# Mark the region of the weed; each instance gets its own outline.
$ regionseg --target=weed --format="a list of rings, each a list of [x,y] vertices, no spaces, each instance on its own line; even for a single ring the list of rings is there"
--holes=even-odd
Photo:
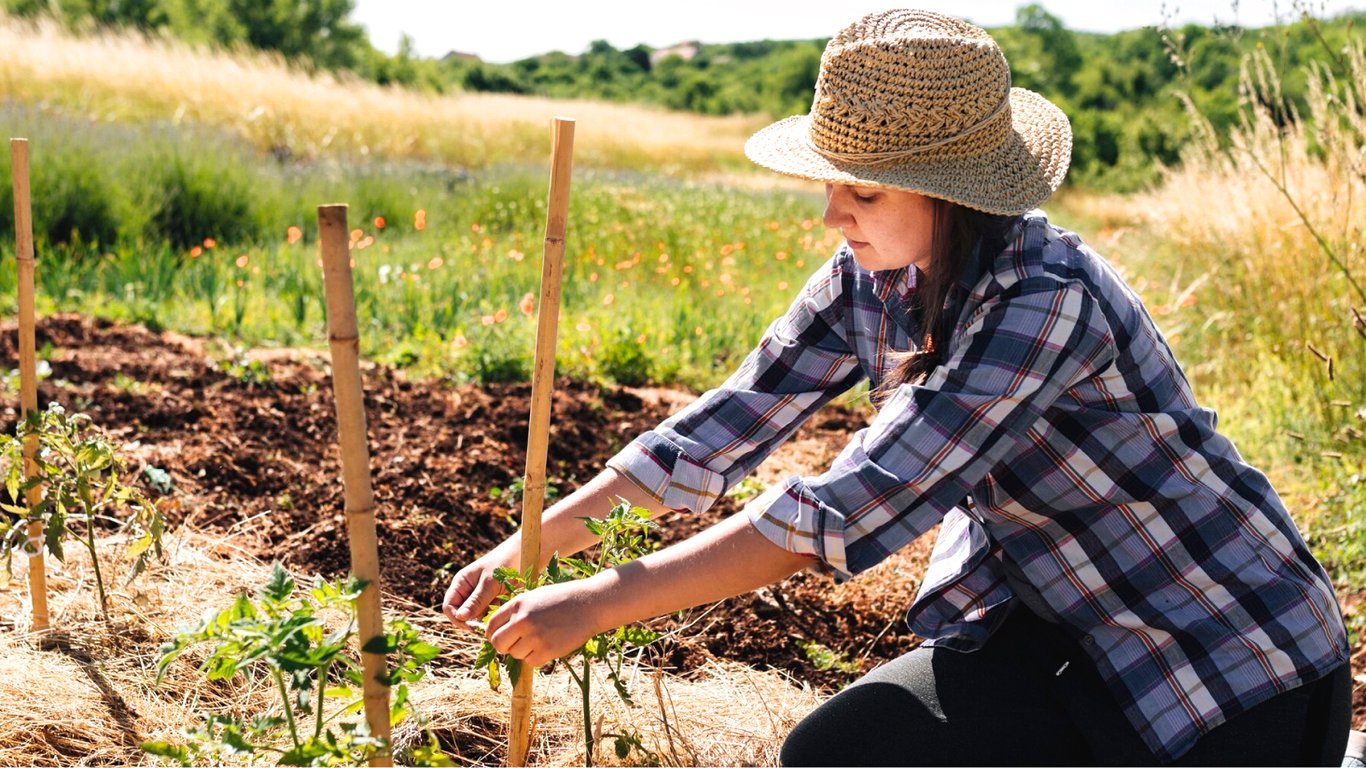
[[[850,675],[858,675],[861,670],[859,663],[848,659],[845,653],[836,651],[821,643],[813,641],[798,641],[798,645],[801,649],[805,658],[815,669],[823,671],[836,671]]]
[[[268,364],[259,359],[249,359],[240,354],[220,362],[219,369],[238,382],[250,389],[261,388],[270,389],[276,387]]]
[[[145,466],[143,471],[148,483],[161,495],[169,495],[175,491],[175,485],[173,479],[169,473],[165,470],[150,464]]]
[[[524,477],[519,476],[506,487],[493,487],[489,489],[488,495],[495,500],[503,500],[509,509],[506,518],[511,525],[516,525],[514,515],[522,510],[522,499],[524,491]],[[546,506],[552,505],[559,495],[559,488],[555,485],[547,482],[544,493],[544,501]]]
[[[766,489],[766,485],[758,479],[752,476],[747,476],[727,491],[726,495],[740,503],[745,503],[760,495]]]

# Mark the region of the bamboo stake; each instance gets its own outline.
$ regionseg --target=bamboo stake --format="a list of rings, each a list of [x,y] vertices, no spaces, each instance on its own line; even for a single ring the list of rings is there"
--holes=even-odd
[[[523,573],[530,571],[534,578],[540,567],[541,549],[541,517],[546,483],[545,470],[548,448],[550,415],[554,383],[555,353],[570,185],[575,120],[558,116],[552,122],[552,167],[545,234],[537,333],[532,378],[532,393],[526,466],[522,497],[521,546],[520,566]],[[513,689],[508,763],[511,767],[525,765],[530,744],[532,684],[535,669],[525,668]]]
[[[352,573],[368,583],[356,603],[361,647],[383,634],[380,575],[373,494],[370,477],[362,382],[359,367],[359,345],[347,221],[347,205],[320,205],[318,213],[328,325],[339,434]],[[362,652],[364,710],[372,735],[388,742],[391,737],[386,655]],[[371,766],[392,766],[392,752],[386,751],[371,758]]]
[[[35,328],[36,324],[34,276],[36,267],[32,230],[28,139],[11,138],[13,196],[14,200],[18,283],[19,325],[18,337],[22,419],[38,412],[37,399],[36,352]],[[33,521],[28,524],[29,545],[33,550],[29,556],[28,572],[32,607],[32,627],[35,632],[50,629],[44,555],[45,533],[42,521]],[[38,471],[35,459],[38,448],[38,436],[35,432],[26,438],[23,447],[25,479],[34,477]],[[30,510],[41,501],[41,488],[35,485],[27,491],[27,500]]]

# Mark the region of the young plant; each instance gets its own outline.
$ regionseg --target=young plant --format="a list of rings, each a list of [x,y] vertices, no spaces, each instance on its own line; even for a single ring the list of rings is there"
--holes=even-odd
[[[187,766],[203,760],[217,764],[239,759],[250,764],[272,755],[280,765],[363,765],[373,757],[390,753],[390,744],[371,735],[365,720],[336,722],[341,717],[354,715],[363,709],[363,672],[360,663],[345,654],[356,628],[355,603],[365,584],[356,578],[330,583],[319,578],[303,596],[296,596],[296,580],[277,562],[254,600],[243,592],[229,609],[209,614],[193,629],[184,631],[162,648],[157,677],[158,685],[172,662],[189,647],[207,643],[213,648],[199,669],[212,681],[264,673],[272,679],[279,694],[278,709],[244,716],[208,714],[202,726],[186,731],[186,743],[144,742],[143,751]],[[363,651],[387,654],[390,664],[386,682],[392,689],[390,721],[395,725],[411,714],[407,684],[420,680],[440,649],[423,641],[405,619],[392,620],[385,634],[368,642]],[[426,744],[413,750],[409,757],[421,765],[452,765],[430,733]],[[344,627],[328,632],[322,615],[329,610],[339,611],[348,619]],[[328,715],[328,700],[339,704]]]
[[[648,534],[659,526],[651,520],[649,511],[622,500],[610,510],[605,518],[581,518],[589,529],[600,538],[595,558],[583,559],[552,555],[544,571],[535,578],[511,568],[496,569],[494,576],[507,590],[490,608],[489,617],[514,596],[536,586],[561,583],[594,575],[602,571],[631,561],[654,550],[656,546]],[[657,639],[657,633],[640,626],[628,626],[593,635],[584,645],[554,662],[564,666],[581,692],[586,766],[592,766],[595,742],[590,707],[591,699],[592,663],[602,662],[617,694],[628,704],[633,703],[621,672],[627,649],[642,647]],[[475,669],[486,669],[490,686],[496,690],[500,685],[504,669],[514,687],[521,672],[520,660],[497,652],[486,640],[474,661]],[[616,755],[624,759],[633,748],[645,752],[637,733],[626,732],[618,734],[601,734],[599,738],[613,738]]]
[[[102,616],[107,620],[107,596],[95,539],[95,529],[100,522],[113,522],[132,535],[123,557],[134,562],[129,581],[141,573],[152,556],[161,557],[165,521],[158,507],[137,487],[121,481],[126,469],[111,440],[85,413],[70,413],[54,402],[45,411],[30,413],[14,435],[0,437],[0,457],[8,500],[0,508],[12,516],[0,520],[0,559],[5,564],[0,579],[9,580],[14,551],[34,552],[37,545],[26,536],[29,522],[42,522],[46,534],[42,544],[60,561],[64,561],[63,544],[69,533],[88,550],[91,558]],[[35,458],[36,472],[27,478],[24,473],[23,444],[35,434],[39,445]],[[36,504],[28,505],[28,491],[36,486],[42,492]]]

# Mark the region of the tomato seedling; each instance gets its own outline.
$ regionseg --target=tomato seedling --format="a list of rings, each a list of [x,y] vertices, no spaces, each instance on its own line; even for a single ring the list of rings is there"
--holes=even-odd
[[[211,682],[266,671],[279,693],[278,710],[245,716],[209,714],[201,726],[188,730],[183,746],[163,741],[142,743],[143,751],[187,766],[205,760],[219,764],[236,758],[252,763],[273,754],[281,765],[363,765],[374,755],[387,753],[391,745],[371,734],[366,722],[333,722],[363,709],[363,673],[360,664],[345,653],[356,630],[355,603],[365,584],[356,578],[330,583],[319,578],[303,596],[296,596],[296,581],[278,562],[272,567],[267,583],[257,590],[255,601],[243,592],[228,609],[208,614],[195,628],[183,632],[162,647],[157,679],[159,685],[171,663],[188,648],[208,642],[213,648],[199,668]],[[365,645],[364,652],[387,654],[390,663],[386,683],[392,687],[390,722],[395,725],[412,714],[407,684],[420,680],[441,650],[421,640],[406,619],[391,620],[385,633]],[[427,742],[406,756],[419,765],[453,765],[429,731]],[[322,616],[327,609],[343,612],[346,625],[328,632]],[[329,699],[340,705],[326,712]]]
[[[42,545],[60,561],[64,561],[63,541],[79,527],[85,535],[75,537],[90,553],[102,616],[107,620],[107,600],[104,580],[96,547],[95,530],[100,522],[112,522],[132,536],[123,557],[134,562],[129,580],[138,577],[153,555],[161,559],[165,521],[159,509],[138,487],[122,482],[125,466],[110,438],[83,413],[72,413],[52,402],[44,412],[30,412],[14,434],[0,437],[0,461],[4,461],[4,481],[9,500],[0,507],[15,517],[0,520],[0,558],[5,563],[0,579],[9,579],[14,551],[34,552],[39,543],[30,541],[26,531],[30,522],[42,522],[45,531]],[[26,478],[23,467],[23,442],[35,435],[39,444],[34,459],[36,471]],[[36,487],[41,490],[37,502],[29,505],[27,492]]]
[[[521,573],[512,568],[498,568],[494,575],[506,591],[490,608],[488,617],[513,597],[536,586],[560,583],[591,576],[602,571],[631,561],[654,550],[657,546],[649,534],[659,526],[650,519],[650,511],[622,500],[603,518],[580,518],[599,539],[596,558],[582,559],[552,554],[544,571],[533,579],[530,573]],[[640,626],[626,626],[595,635],[587,640],[584,645],[553,663],[563,665],[581,691],[586,766],[592,766],[595,738],[590,714],[591,670],[594,660],[602,662],[617,694],[628,704],[633,703],[621,672],[627,649],[645,646],[657,639],[657,633]],[[521,661],[498,652],[486,640],[474,661],[475,668],[487,670],[489,685],[496,690],[500,686],[504,669],[514,687],[521,672]],[[634,749],[645,752],[638,733],[602,733],[600,738],[613,738],[616,754],[623,759]],[[574,659],[582,659],[576,669]]]

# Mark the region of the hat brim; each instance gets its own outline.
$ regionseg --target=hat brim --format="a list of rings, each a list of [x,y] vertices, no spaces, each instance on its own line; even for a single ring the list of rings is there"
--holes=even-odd
[[[1013,215],[1023,214],[1043,203],[1061,184],[1070,163],[1072,140],[1070,123],[1063,111],[1042,96],[1026,89],[1012,87],[1010,97],[1012,129],[1006,141],[984,154],[966,157],[932,150],[885,166],[860,165],[833,160],[821,155],[809,141],[809,115],[795,116],[773,123],[750,137],[745,146],[745,154],[756,164],[783,174],[826,183],[901,189],[943,199],[992,214]]]

